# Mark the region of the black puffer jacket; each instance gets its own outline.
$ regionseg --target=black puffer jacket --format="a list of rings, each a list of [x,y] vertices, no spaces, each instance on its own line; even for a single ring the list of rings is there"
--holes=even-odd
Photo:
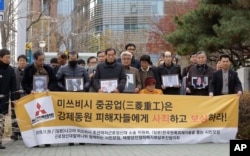
[[[11,101],[13,101],[17,99],[16,92],[15,94],[16,88],[16,78],[14,69],[11,66],[0,61],[0,95],[3,97],[0,97],[0,114],[4,114],[8,113],[9,103],[9,97],[11,97]]]

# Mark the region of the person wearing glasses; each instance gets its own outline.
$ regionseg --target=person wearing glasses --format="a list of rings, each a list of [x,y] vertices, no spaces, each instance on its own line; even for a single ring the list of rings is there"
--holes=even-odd
[[[130,66],[137,68],[139,70],[141,66],[140,61],[137,59],[135,59],[136,49],[136,48],[135,44],[131,43],[129,43],[125,46],[125,50],[131,53],[132,55],[132,57]],[[120,64],[121,62],[121,58],[118,58],[117,60]]]

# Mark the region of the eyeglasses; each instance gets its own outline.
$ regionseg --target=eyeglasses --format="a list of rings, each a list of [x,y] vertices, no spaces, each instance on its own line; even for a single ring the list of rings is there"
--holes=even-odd
[[[132,48],[134,49],[130,48],[126,50],[130,50],[134,51],[136,49]]]

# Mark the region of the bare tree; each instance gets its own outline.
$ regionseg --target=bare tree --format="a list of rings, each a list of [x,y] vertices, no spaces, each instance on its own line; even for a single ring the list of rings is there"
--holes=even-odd
[[[16,18],[15,20],[16,14],[16,9],[14,4],[14,0],[9,0],[5,5],[4,17],[4,21],[2,21],[0,22],[1,36],[1,41],[2,47],[7,48],[7,44],[12,36],[11,35],[15,34],[17,31],[15,27]]]

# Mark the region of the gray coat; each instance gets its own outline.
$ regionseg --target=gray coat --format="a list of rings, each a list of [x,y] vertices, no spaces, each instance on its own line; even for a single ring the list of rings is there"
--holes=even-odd
[[[60,67],[56,75],[56,77],[60,84],[62,84],[65,88],[65,78],[83,78],[84,80],[84,91],[88,91],[90,86],[90,81],[89,76],[86,70],[83,66],[79,65],[78,65],[75,67],[74,68],[72,67],[68,64],[65,65]]]

